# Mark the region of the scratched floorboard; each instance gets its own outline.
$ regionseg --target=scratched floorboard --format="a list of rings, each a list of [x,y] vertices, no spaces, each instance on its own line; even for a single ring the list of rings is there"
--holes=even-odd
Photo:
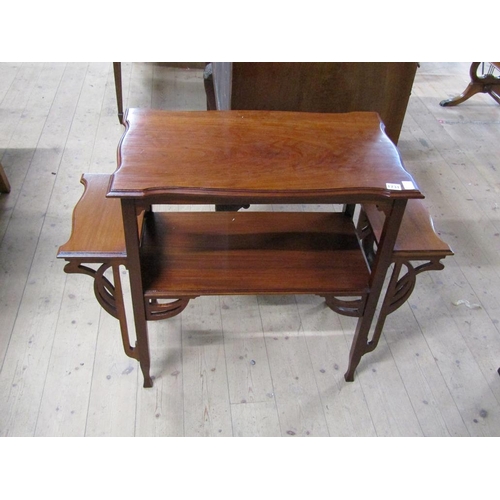
[[[460,93],[468,83],[468,63],[420,63],[399,144],[403,159],[424,193],[437,229],[457,254],[445,260],[445,271],[422,276],[409,302],[389,318],[379,349],[363,358],[353,385],[342,381],[353,331],[353,320],[335,315],[316,297],[202,298],[192,303],[179,317],[151,326],[155,388],[143,390],[138,365],[122,353],[117,323],[96,305],[88,277],[63,274],[64,263],[55,258],[57,247],[69,237],[71,212],[83,189],[78,181],[83,172],[111,172],[115,169],[116,147],[122,132],[116,113],[111,63],[0,63],[0,160],[12,185],[11,195],[0,194],[0,436],[500,436],[500,197],[500,107],[488,95],[477,95],[456,108],[441,108],[438,101]],[[205,101],[201,69],[163,64],[123,63],[124,106],[172,109],[204,109]]]

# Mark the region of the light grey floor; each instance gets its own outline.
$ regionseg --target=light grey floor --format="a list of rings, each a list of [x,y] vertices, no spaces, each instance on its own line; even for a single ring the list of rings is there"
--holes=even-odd
[[[457,254],[445,260],[445,270],[421,276],[411,300],[388,319],[379,348],[362,359],[354,384],[343,382],[354,321],[334,314],[316,297],[220,297],[195,299],[179,317],[150,325],[155,387],[145,391],[136,362],[126,357],[121,348],[118,323],[104,312],[94,299],[91,279],[63,273],[64,262],[56,260],[57,247],[69,237],[72,210],[82,191],[79,179],[83,172],[112,172],[116,166],[116,149],[123,130],[118,123],[111,63],[0,63],[0,158],[13,190],[0,198],[0,436],[500,436],[500,427],[500,209],[500,107],[487,95],[478,95],[456,108],[440,108],[440,100],[460,93],[468,83],[468,63],[422,63],[418,72],[399,144],[404,163],[420,185],[439,232]],[[123,63],[125,106],[173,109],[205,109],[202,71],[162,64]]]

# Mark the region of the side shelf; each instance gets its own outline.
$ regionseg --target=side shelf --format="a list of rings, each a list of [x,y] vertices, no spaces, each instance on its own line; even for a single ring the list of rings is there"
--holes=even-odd
[[[85,189],[83,194],[73,211],[72,228],[70,239],[63,245],[59,249],[57,257],[67,259],[78,259],[88,262],[101,262],[111,259],[126,259],[125,243],[120,201],[116,199],[109,199],[105,197],[109,185],[110,175],[104,174],[84,174],[81,179]]]

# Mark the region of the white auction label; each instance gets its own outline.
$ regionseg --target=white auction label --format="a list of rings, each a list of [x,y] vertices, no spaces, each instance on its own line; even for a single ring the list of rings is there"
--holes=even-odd
[[[390,183],[386,183],[386,188],[390,190],[400,190],[402,189],[400,184]]]
[[[415,187],[412,181],[402,181],[402,184],[404,189],[413,190],[415,189]]]

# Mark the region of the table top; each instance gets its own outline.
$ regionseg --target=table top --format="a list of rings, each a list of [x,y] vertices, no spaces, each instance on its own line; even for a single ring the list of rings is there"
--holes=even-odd
[[[385,134],[378,114],[371,112],[333,113],[319,113],[264,111],[199,111],[176,112],[147,109],[129,109],[126,114],[126,129],[118,148],[118,168],[112,177],[108,197],[133,198],[164,197],[167,202],[185,202],[220,203],[226,201],[279,202],[283,203],[346,200],[355,197],[366,199],[423,198],[413,178],[404,168],[398,150]]]

